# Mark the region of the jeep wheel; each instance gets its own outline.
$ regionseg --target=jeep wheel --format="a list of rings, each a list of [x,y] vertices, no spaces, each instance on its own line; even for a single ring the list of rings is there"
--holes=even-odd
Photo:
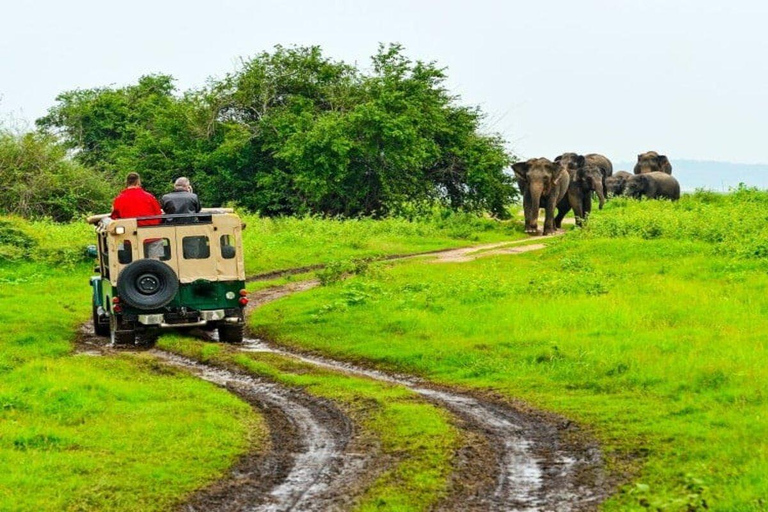
[[[218,333],[219,341],[225,343],[242,343],[244,336],[244,324],[231,324],[221,323],[218,328]]]
[[[143,310],[152,310],[164,307],[176,297],[179,287],[178,277],[171,267],[157,260],[142,259],[133,262],[125,267],[118,277],[117,289],[120,298],[130,306]]]
[[[158,333],[153,331],[142,331],[136,333],[136,344],[141,347],[149,348],[154,347],[157,341],[158,337]]]
[[[109,323],[105,323],[100,320],[100,316],[98,314],[98,306],[93,303],[92,310],[94,331],[97,336],[107,337],[110,336],[110,330]]]
[[[126,330],[117,330],[117,322],[114,316],[110,316],[110,334],[111,344],[114,346],[134,346],[136,339],[136,333],[134,329]]]

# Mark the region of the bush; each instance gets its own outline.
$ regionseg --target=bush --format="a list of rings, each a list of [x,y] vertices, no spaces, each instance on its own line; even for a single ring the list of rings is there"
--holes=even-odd
[[[60,222],[68,221],[82,214],[108,210],[114,190],[113,186],[99,174],[69,159],[64,148],[57,144],[52,136],[36,133],[18,135],[5,131],[0,131],[0,213],[20,215],[27,218],[47,217]]]

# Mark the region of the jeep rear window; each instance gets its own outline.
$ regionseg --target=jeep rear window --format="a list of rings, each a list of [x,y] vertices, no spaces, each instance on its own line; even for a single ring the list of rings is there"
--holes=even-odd
[[[232,244],[230,235],[222,235],[220,238],[220,243],[221,255],[223,259],[233,259],[236,255],[236,250],[234,245]]]
[[[182,238],[183,259],[206,259],[210,257],[210,246],[208,236],[191,236]]]
[[[124,240],[118,244],[117,249],[118,262],[123,265],[128,264],[132,262],[132,243],[128,240]]]
[[[156,239],[145,239],[143,243],[144,249],[144,258],[149,259],[157,259],[161,261],[167,261],[171,259],[171,251],[170,240],[167,238]]]

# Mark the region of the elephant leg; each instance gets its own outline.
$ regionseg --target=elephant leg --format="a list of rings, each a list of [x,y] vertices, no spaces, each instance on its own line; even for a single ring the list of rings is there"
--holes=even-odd
[[[560,229],[562,226],[562,221],[563,219],[571,209],[570,201],[566,196],[558,203],[557,208],[558,212],[555,218],[554,224],[556,229]]]
[[[554,233],[555,231],[554,225],[555,209],[557,205],[556,199],[553,197],[548,199],[545,209],[545,215],[544,230],[542,234],[547,235]]]
[[[585,221],[589,216],[591,212],[592,206],[592,199],[591,192],[584,194],[583,201],[583,212],[584,217]]]
[[[574,212],[575,221],[577,226],[581,226],[584,217],[583,208],[583,204],[581,194],[579,190],[569,190],[568,195],[570,205]]]
[[[524,194],[524,204],[525,226],[525,232],[531,234],[536,234],[538,231],[537,225],[538,215],[538,211],[533,211],[533,202],[530,197],[529,193]]]

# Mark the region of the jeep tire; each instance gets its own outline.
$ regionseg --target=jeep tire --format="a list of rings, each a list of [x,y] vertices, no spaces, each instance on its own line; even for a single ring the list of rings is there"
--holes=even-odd
[[[242,343],[244,336],[244,324],[240,323],[235,324],[221,323],[218,327],[218,333],[219,341],[225,343]]]
[[[105,323],[101,321],[98,312],[98,306],[94,303],[92,307],[93,321],[94,331],[97,336],[106,337],[110,337],[110,330],[109,323]]]
[[[122,330],[118,330],[119,326],[114,316],[110,316],[110,333],[111,345],[116,346],[134,346],[136,341],[136,332],[134,329]]]
[[[117,288],[120,299],[130,306],[142,310],[153,310],[161,308],[171,302],[178,292],[179,286],[178,277],[171,267],[157,260],[143,259],[129,264],[123,269],[118,278]]]

